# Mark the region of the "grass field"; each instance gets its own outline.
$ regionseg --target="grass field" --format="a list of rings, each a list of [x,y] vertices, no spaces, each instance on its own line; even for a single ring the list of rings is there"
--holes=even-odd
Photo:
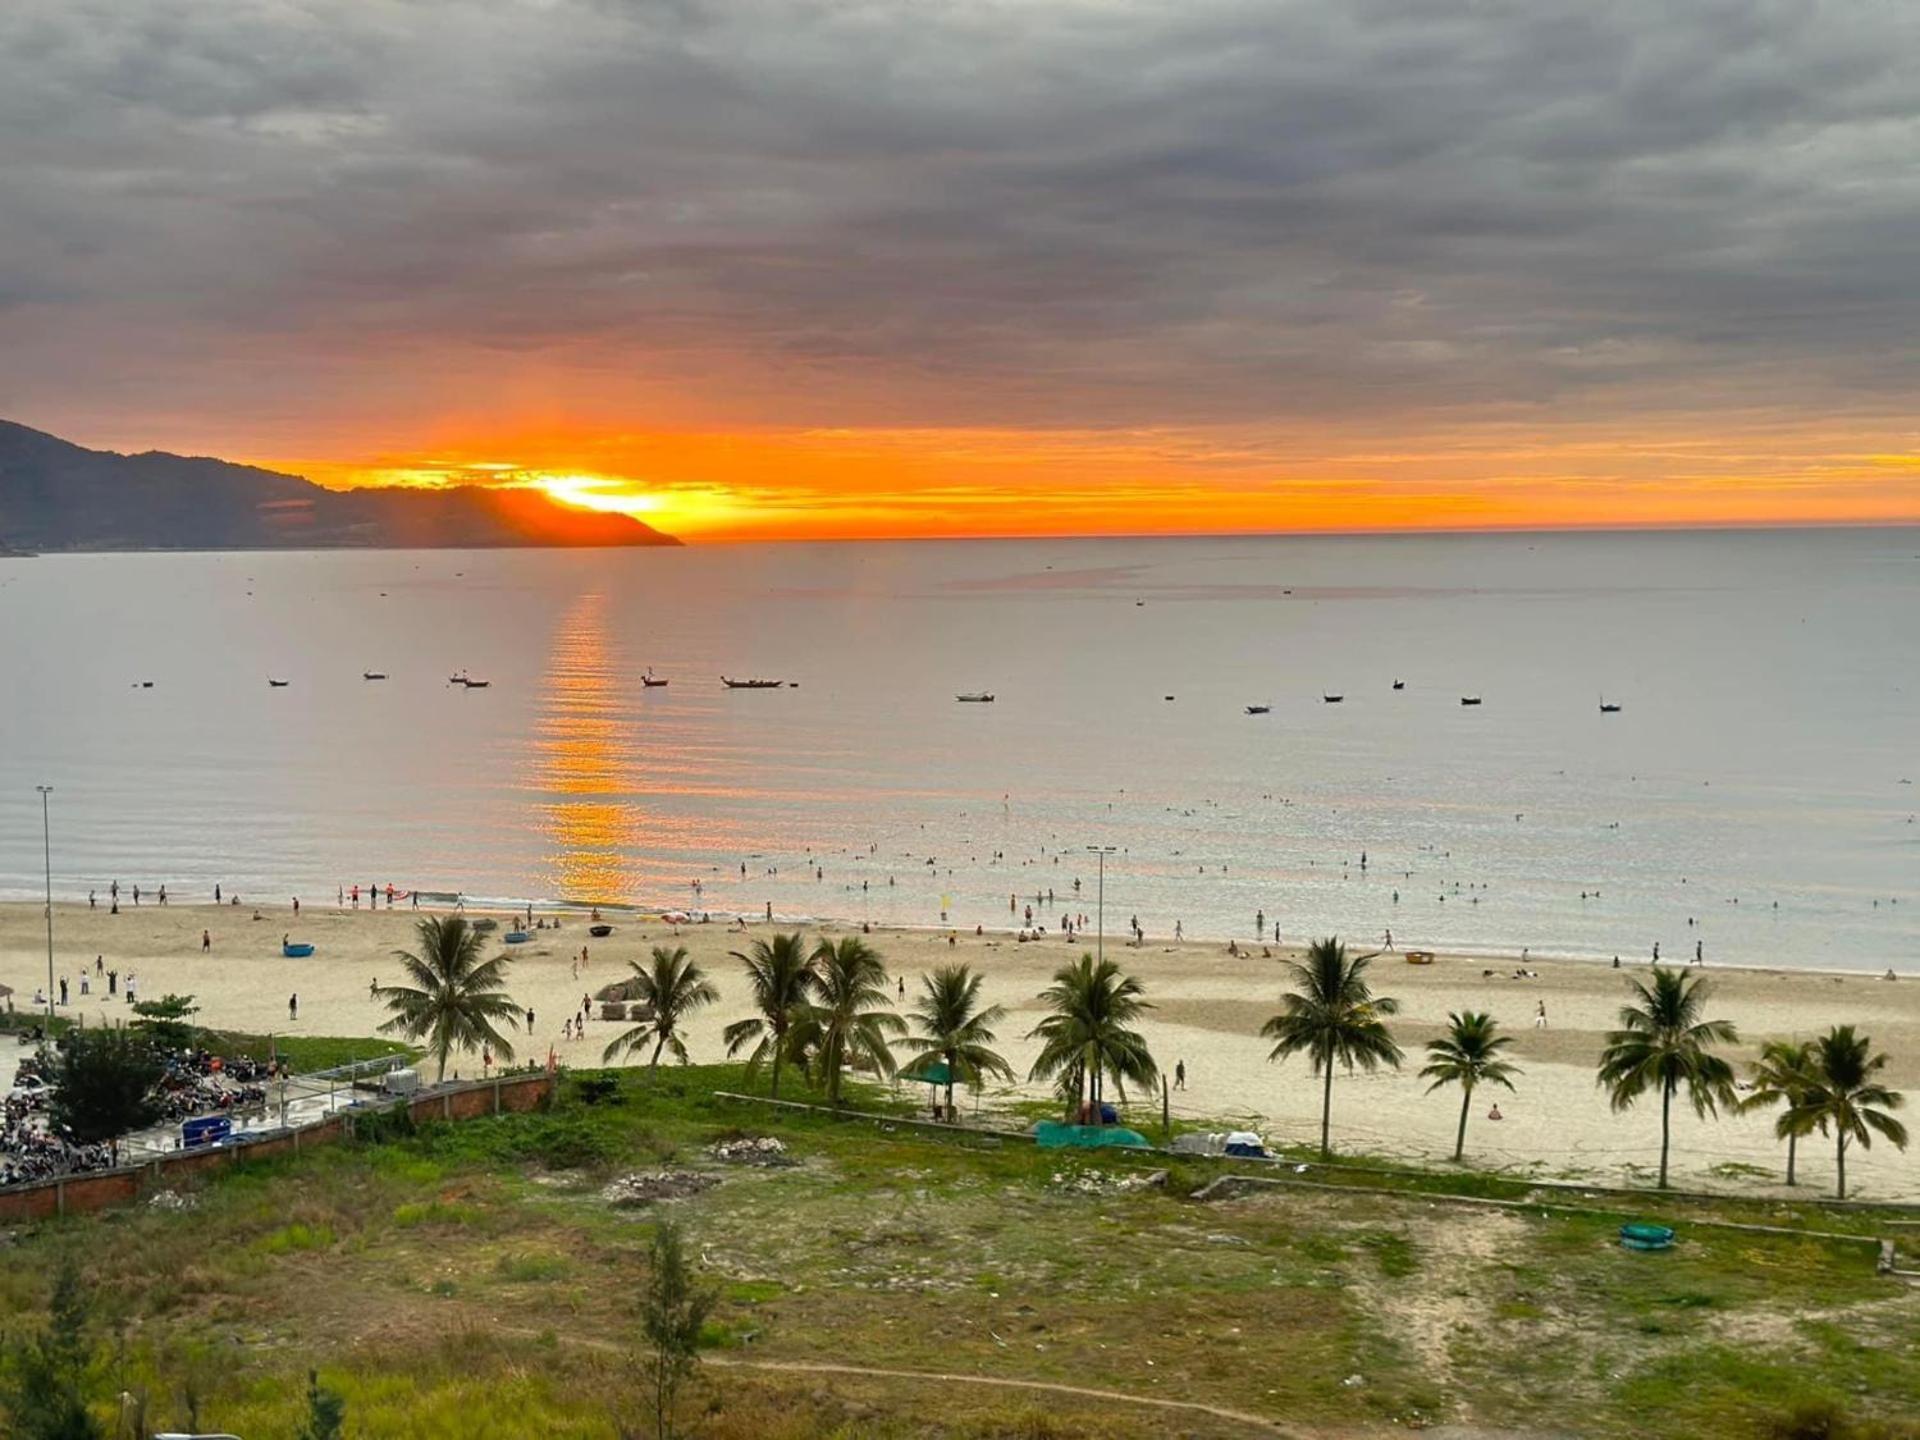
[[[551,1113],[401,1130],[235,1171],[192,1195],[190,1211],[152,1205],[43,1227],[20,1237],[0,1275],[0,1305],[12,1330],[33,1325],[59,1254],[76,1253],[95,1295],[100,1395],[144,1395],[151,1429],[190,1419],[253,1439],[294,1433],[308,1365],[348,1399],[348,1434],[371,1437],[616,1436],[641,1422],[630,1346],[643,1248],[659,1213],[684,1221],[702,1280],[720,1293],[691,1407],[702,1436],[1204,1436],[1264,1433],[1227,1413],[1151,1408],[1089,1394],[743,1366],[834,1366],[989,1377],[1195,1404],[1272,1421],[1281,1433],[1359,1437],[1433,1426],[1457,1435],[1771,1437],[1798,1406],[1848,1415],[1853,1428],[1797,1434],[1903,1434],[1920,1392],[1920,1290],[1875,1275],[1870,1246],[1713,1228],[1707,1220],[1872,1232],[1876,1217],[1729,1200],[1689,1204],[1596,1200],[1593,1215],[1461,1205],[1443,1191],[1524,1192],[1524,1186],[1457,1176],[1399,1182],[1400,1194],[1370,1193],[1379,1178],[1311,1171],[1344,1191],[1277,1190],[1194,1202],[1218,1164],[1145,1162],[719,1101],[711,1091],[743,1088],[737,1067],[620,1073],[613,1094],[589,1104],[573,1082]],[[1621,1217],[1671,1215],[1683,1242],[1663,1256],[1625,1253],[1614,1238]],[[798,1164],[767,1169],[718,1161],[708,1147],[740,1135],[777,1135]],[[685,1198],[628,1206],[602,1196],[609,1179],[660,1172]]]

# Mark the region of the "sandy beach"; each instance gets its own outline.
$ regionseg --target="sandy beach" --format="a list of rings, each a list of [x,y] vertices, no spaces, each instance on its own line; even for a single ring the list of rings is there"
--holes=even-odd
[[[1376,990],[1402,1002],[1395,1031],[1409,1059],[1401,1072],[1339,1078],[1334,1095],[1335,1146],[1428,1159],[1450,1154],[1459,1093],[1427,1094],[1417,1075],[1420,1048],[1443,1029],[1449,1010],[1490,1009],[1516,1039],[1517,1089],[1477,1097],[1467,1139],[1471,1160],[1554,1175],[1615,1182],[1650,1173],[1658,1158],[1658,1102],[1650,1098],[1617,1116],[1593,1081],[1593,1062],[1625,996],[1625,975],[1603,964],[1534,958],[1525,966],[1539,978],[1514,979],[1515,961],[1449,956],[1419,968],[1390,953],[1375,963]],[[55,975],[69,978],[69,1013],[94,1023],[126,1016],[124,996],[79,995],[79,973],[99,956],[148,999],[171,992],[195,996],[203,1023],[253,1032],[370,1035],[386,1017],[368,987],[397,977],[393,951],[411,946],[419,912],[305,906],[297,921],[288,907],[254,907],[124,904],[119,915],[65,903],[55,908]],[[1302,1141],[1315,1134],[1320,1094],[1302,1059],[1272,1065],[1258,1033],[1282,986],[1278,959],[1227,954],[1224,945],[1199,942],[1132,947],[1109,935],[1106,949],[1142,981],[1155,1008],[1145,1030],[1163,1068],[1185,1060],[1189,1088],[1171,1096],[1175,1115],[1236,1117],[1274,1139]],[[590,940],[585,914],[562,913],[560,926],[513,950],[510,991],[536,1014],[533,1034],[516,1036],[519,1058],[544,1058],[550,1046],[565,1064],[592,1065],[622,1025],[594,1019],[584,1040],[564,1041],[561,1027],[587,994],[620,977],[656,943],[683,944],[710,971],[723,1000],[696,1018],[687,1039],[696,1061],[722,1059],[721,1028],[748,1012],[738,964],[727,956],[772,927],[675,926],[631,915],[612,915],[614,935]],[[1710,967],[1713,1012],[1740,1026],[1742,1062],[1767,1038],[1809,1037],[1836,1023],[1855,1023],[1891,1056],[1890,1083],[1920,1088],[1920,984],[1862,976]],[[939,964],[965,960],[988,976],[987,998],[1006,1007],[1000,1047],[1022,1072],[1037,1048],[1023,1037],[1039,1017],[1036,997],[1055,967],[1093,944],[1052,939],[1022,945],[1012,935],[878,930],[868,937],[913,996],[921,974]],[[1703,1122],[1675,1109],[1675,1183],[1764,1191],[1778,1180],[1784,1156],[1766,1115]],[[46,980],[46,938],[41,905],[0,904],[0,975],[23,1010]],[[1920,1151],[1849,1153],[1850,1190],[1862,1198],[1920,1199]],[[1831,1187],[1832,1149],[1817,1136],[1801,1148],[1802,1189]],[[318,946],[311,960],[282,959],[279,943],[285,933]],[[837,936],[859,927],[819,924],[812,932]],[[299,1018],[288,1019],[288,997],[298,993]],[[1485,1118],[1497,1098],[1504,1120]],[[575,974],[582,945],[589,963]],[[1534,1025],[1542,1001],[1548,1024]]]

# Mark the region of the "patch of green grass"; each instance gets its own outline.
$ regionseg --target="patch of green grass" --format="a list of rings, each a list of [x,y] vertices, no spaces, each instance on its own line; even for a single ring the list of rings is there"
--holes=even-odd
[[[262,1238],[258,1247],[269,1255],[284,1255],[299,1252],[329,1249],[334,1245],[336,1236],[330,1226],[322,1224],[313,1226],[303,1222],[292,1222]]]
[[[475,1224],[480,1217],[480,1211],[471,1205],[435,1200],[407,1202],[396,1207],[392,1213],[392,1221],[397,1227],[410,1228],[424,1225],[465,1226]]]

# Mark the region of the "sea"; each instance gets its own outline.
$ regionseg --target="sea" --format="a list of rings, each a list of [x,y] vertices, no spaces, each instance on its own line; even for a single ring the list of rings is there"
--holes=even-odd
[[[356,883],[506,903],[592,902],[680,911],[934,927],[1084,926],[1221,940],[1321,936],[1470,953],[1674,959],[1920,974],[1920,529],[1827,529],[731,545],[648,550],[133,554],[0,559],[0,895],[75,900],[117,884],[178,899],[325,904]],[[781,689],[727,690],[720,677],[782,679]]]

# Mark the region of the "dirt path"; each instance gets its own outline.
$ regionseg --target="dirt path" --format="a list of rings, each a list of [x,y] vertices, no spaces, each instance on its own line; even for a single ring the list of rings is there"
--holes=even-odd
[[[806,1374],[835,1375],[982,1386],[1064,1395],[1107,1402],[1201,1414],[1270,1434],[1301,1440],[1305,1437],[1260,1416],[1199,1402],[1177,1400],[1053,1382],[1002,1378],[982,1375],[857,1366],[837,1363],[793,1361],[755,1361],[704,1355],[701,1363],[717,1367]]]
[[[827,1376],[837,1375],[941,1384],[959,1384],[1061,1395],[1104,1402],[1203,1415],[1289,1440],[1307,1440],[1302,1432],[1290,1430],[1262,1416],[1196,1401],[1186,1401],[1062,1383],[971,1374],[860,1366],[833,1362],[753,1360],[703,1354],[701,1364],[716,1368]],[[608,1352],[625,1353],[630,1347],[615,1342],[586,1336],[560,1336],[561,1343]],[[545,1332],[493,1325],[495,1330],[525,1338],[536,1338]]]

